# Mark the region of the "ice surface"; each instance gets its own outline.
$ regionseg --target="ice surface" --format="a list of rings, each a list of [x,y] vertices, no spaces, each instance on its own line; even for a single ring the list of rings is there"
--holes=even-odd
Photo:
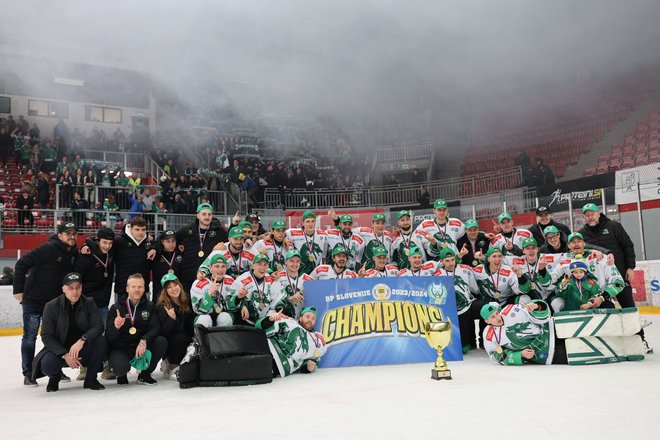
[[[0,427],[3,439],[75,439],[144,438],[155,440],[175,438],[236,439],[251,438],[356,439],[472,439],[652,439],[660,437],[660,354],[648,356],[643,362],[576,367],[546,366],[503,367],[489,360],[483,352],[470,352],[463,362],[450,363],[454,380],[437,382],[429,379],[431,364],[322,369],[311,375],[298,375],[275,379],[272,384],[243,387],[179,389],[176,382],[162,380],[157,372],[158,385],[151,387],[135,385],[136,374],[130,374],[130,386],[120,387],[113,381],[102,381],[108,388],[99,392],[82,389],[82,382],[62,383],[58,393],[45,393],[46,379],[39,379],[39,388],[24,388],[20,374],[20,337],[0,337]],[[660,349],[660,320],[658,316],[645,316],[658,322],[647,328],[647,340]],[[66,373],[74,379],[77,372],[66,369]]]

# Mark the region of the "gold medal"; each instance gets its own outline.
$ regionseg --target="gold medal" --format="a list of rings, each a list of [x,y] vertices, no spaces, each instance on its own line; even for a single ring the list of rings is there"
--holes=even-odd
[[[106,272],[104,272],[104,277],[107,278],[108,278],[108,273]]]
[[[308,256],[308,260],[311,262],[314,262],[315,261],[315,257],[314,254],[309,254]]]
[[[502,346],[498,345],[495,350],[495,351],[497,354],[501,354],[503,353],[503,349]]]
[[[477,266],[479,264],[477,260],[475,258],[472,262],[473,267],[474,266]]]
[[[314,357],[316,358],[320,358],[321,356],[321,351],[320,349],[316,349],[314,352]]]
[[[220,313],[222,312],[223,308],[219,304],[215,304],[214,307],[214,311],[219,314]]]
[[[259,305],[259,309],[260,311],[264,309],[265,306],[263,302],[260,302]]]
[[[441,246],[442,248],[446,248],[448,246],[447,243],[443,242],[442,241]]]
[[[499,300],[501,295],[499,291],[495,291],[494,296],[495,299]]]
[[[283,269],[283,268],[282,264],[278,263],[277,262],[276,269],[277,267],[277,271],[282,271]]]
[[[538,288],[536,283],[534,282],[532,282],[531,285],[531,289],[536,290],[534,291],[538,291]]]
[[[198,253],[198,257],[204,257],[204,251],[200,250]]]
[[[408,256],[409,256],[410,251],[407,247],[404,251],[405,255]]]
[[[174,274],[174,270],[173,269],[169,269],[168,272],[170,274]]]
[[[133,326],[132,325],[129,329],[129,334],[131,335],[135,335],[137,333],[137,329]]]

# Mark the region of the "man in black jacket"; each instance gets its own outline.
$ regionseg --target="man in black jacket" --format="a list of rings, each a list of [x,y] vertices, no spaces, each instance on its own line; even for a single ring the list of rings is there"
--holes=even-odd
[[[490,246],[490,239],[486,236],[484,232],[479,231],[479,225],[476,219],[468,219],[465,223],[465,229],[466,233],[457,241],[457,247],[462,254],[464,250],[468,251],[461,256],[461,263],[475,267],[481,262],[474,257],[479,251],[484,256]]]
[[[109,349],[109,360],[117,377],[117,383],[121,385],[128,385],[127,375],[131,368],[130,362],[134,358],[140,358],[146,353],[147,349],[151,352],[151,363],[139,373],[138,384],[154,385],[158,382],[150,376],[165,353],[167,348],[167,340],[160,333],[160,327],[156,307],[145,297],[145,281],[138,272],[128,277],[126,289],[127,295],[111,307],[108,316],[105,334]]]
[[[178,277],[181,272],[181,266],[183,259],[181,253],[177,247],[177,240],[176,233],[172,230],[166,230],[161,233],[156,246],[157,254],[153,266],[153,275],[154,285],[152,299],[153,304],[157,304],[159,295],[161,290],[159,282],[165,274],[174,274]]]
[[[177,231],[176,235],[182,257],[181,272],[177,274],[184,287],[185,292],[189,292],[192,284],[196,279],[198,268],[218,243],[223,243],[227,241],[228,237],[227,231],[221,224],[218,219],[213,219],[213,207],[207,203],[203,203],[197,206],[197,218],[187,225]]]
[[[32,375],[33,380],[46,375],[49,379],[46,392],[58,392],[63,367],[67,366],[73,369],[87,367],[87,373],[83,388],[95,390],[102,390],[106,387],[99,383],[96,377],[101,367],[106,351],[106,340],[101,336],[103,326],[93,299],[82,296],[82,289],[81,275],[75,272],[67,274],[64,278],[62,288],[63,294],[47,303],[44,310],[41,336],[45,347],[35,357]]]
[[[118,300],[126,295],[126,286],[129,275],[136,273],[140,273],[145,281],[145,287],[148,290],[152,264],[156,254],[156,250],[153,247],[152,243],[147,235],[147,223],[143,217],[135,217],[125,226],[124,231],[119,237],[115,238],[113,246],[114,251],[116,276],[115,283],[115,293]]]
[[[14,298],[22,305],[23,315],[23,335],[21,343],[22,371],[24,378],[24,386],[37,386],[37,382],[31,378],[31,373],[35,350],[36,339],[44,308],[47,303],[61,294],[61,282],[65,275],[72,271],[75,262],[77,229],[73,223],[66,223],[58,226],[58,233],[50,237],[48,242],[42,245],[20,258],[15,265],[14,281],[13,288]]]
[[[565,242],[568,236],[571,232],[569,228],[565,225],[554,221],[551,217],[551,212],[547,206],[540,206],[536,208],[536,218],[537,222],[528,229],[533,235],[539,246],[542,246],[545,242],[544,230],[549,226],[555,226],[559,231],[564,242]]]
[[[608,218],[603,214],[599,212],[599,207],[591,202],[583,207],[582,211],[585,218],[585,225],[578,231],[583,235],[585,242],[591,245],[599,245],[609,250],[614,256],[614,262],[618,270],[625,280],[625,288],[615,297],[622,307],[636,307],[632,293],[632,288],[630,284],[634,277],[634,270],[636,263],[634,244],[621,224]],[[645,340],[647,350],[651,350]],[[644,337],[644,333],[642,329],[640,336]]]

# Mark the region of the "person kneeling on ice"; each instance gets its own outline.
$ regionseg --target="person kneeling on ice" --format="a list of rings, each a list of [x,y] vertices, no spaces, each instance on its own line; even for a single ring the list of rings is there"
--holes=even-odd
[[[273,357],[274,369],[274,375],[287,376],[297,371],[304,373],[311,373],[315,371],[320,358],[325,353],[327,348],[323,337],[320,333],[314,332],[317,315],[316,309],[312,307],[307,307],[301,311],[299,322],[280,312],[276,312],[259,320],[256,327],[263,329],[267,336],[270,350]]]
[[[564,277],[557,291],[556,296],[564,301],[563,306],[557,306],[556,311],[562,310],[567,311],[581,310],[603,308],[614,308],[613,303],[604,299],[596,282],[588,277],[588,267],[585,261],[575,260],[570,263],[571,277]]]
[[[485,350],[492,359],[503,365],[522,365],[526,363],[549,364],[567,364],[565,341],[555,337],[554,327],[548,304],[541,300],[534,300],[526,304],[510,304],[501,309],[499,303],[491,302],[482,307],[480,313],[482,317],[488,325],[484,330],[483,335]]]
[[[42,323],[41,337],[45,347],[36,356],[33,365],[32,380],[47,375],[49,379],[46,392],[57,392],[62,375],[62,367],[66,366],[73,368],[88,367],[84,383],[84,389],[102,390],[106,387],[99,383],[96,377],[101,368],[106,351],[106,341],[102,335],[103,325],[93,298],[82,296],[82,278],[79,273],[71,272],[64,277],[62,289],[64,294],[48,302],[45,306]]]

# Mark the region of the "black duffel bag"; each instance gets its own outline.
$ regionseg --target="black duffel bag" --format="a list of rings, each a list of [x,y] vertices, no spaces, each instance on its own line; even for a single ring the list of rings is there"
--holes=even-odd
[[[214,327],[208,328],[201,326],[196,326],[192,348],[180,366],[178,378],[181,388],[189,388],[197,386],[226,386],[270,383],[272,379],[272,358],[265,333],[260,329],[247,326]]]

